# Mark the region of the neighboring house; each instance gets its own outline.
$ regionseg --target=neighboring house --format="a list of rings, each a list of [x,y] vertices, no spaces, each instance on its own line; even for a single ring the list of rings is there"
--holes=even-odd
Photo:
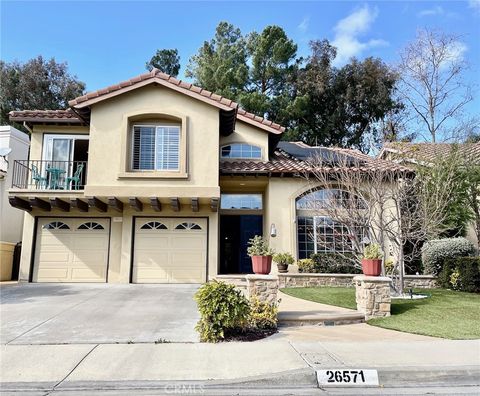
[[[33,132],[30,158],[15,162],[13,186],[9,193],[11,205],[26,211],[21,262],[20,281],[44,282],[199,283],[221,274],[251,273],[251,261],[246,252],[248,240],[255,235],[265,235],[277,251],[288,251],[301,258],[319,250],[309,234],[314,222],[314,215],[301,212],[311,187],[301,175],[308,169],[303,160],[311,153],[331,150],[341,155],[355,156],[364,167],[391,164],[351,150],[312,148],[302,143],[279,144],[284,127],[244,111],[232,101],[171,77],[154,69],[152,72],[72,100],[70,109],[57,111],[18,111],[10,113],[10,119],[23,123]]]
[[[392,142],[384,145],[378,156],[378,158],[394,162],[408,166],[429,164],[439,158],[444,158],[451,154],[454,149],[459,155],[471,164],[480,166],[480,142],[474,143],[452,144],[454,143],[418,143]],[[473,223],[468,227],[466,237],[478,247],[479,245],[475,230],[475,226]]]
[[[0,158],[0,280],[10,280],[12,273],[12,267],[14,247],[22,238],[22,233],[24,212],[10,206],[8,202],[8,190],[12,184],[13,178],[13,165],[15,160],[26,158],[28,156],[29,144],[29,139],[28,135],[10,126],[0,126],[0,150],[2,150]]]

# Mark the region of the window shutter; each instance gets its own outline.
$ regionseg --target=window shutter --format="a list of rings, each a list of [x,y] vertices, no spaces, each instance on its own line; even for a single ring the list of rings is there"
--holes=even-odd
[[[179,147],[180,131],[178,127],[157,127],[156,142],[156,151],[157,155],[156,162],[156,169],[161,170],[179,170]]]

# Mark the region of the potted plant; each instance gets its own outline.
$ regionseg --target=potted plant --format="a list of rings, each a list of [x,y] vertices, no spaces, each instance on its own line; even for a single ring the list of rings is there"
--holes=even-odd
[[[272,260],[273,250],[269,248],[267,240],[262,237],[257,235],[248,241],[249,246],[247,249],[248,255],[252,258],[252,262],[253,272],[256,274],[269,274],[271,270],[271,266]]]
[[[294,263],[294,259],[292,255],[289,253],[278,253],[273,256],[273,260],[277,263],[278,272],[281,273],[287,273],[288,271],[288,267],[289,265]]]
[[[382,262],[383,252],[382,254],[381,247],[377,244],[370,244],[365,247],[364,252],[364,257],[362,260],[362,270],[365,276],[378,276],[381,274]]]

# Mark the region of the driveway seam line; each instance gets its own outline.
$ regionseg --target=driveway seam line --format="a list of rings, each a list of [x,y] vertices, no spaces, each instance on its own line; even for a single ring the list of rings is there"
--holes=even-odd
[[[303,354],[298,351],[294,346],[291,341],[288,341],[288,343],[291,347],[301,358],[310,368],[314,368],[312,364],[309,363],[307,359],[303,356]]]
[[[6,343],[5,345],[8,345],[27,334],[33,330],[43,325],[49,321],[53,319],[67,311],[78,306],[103,293],[107,291],[106,289],[102,290],[94,295],[80,302],[61,311],[40,323],[34,326],[16,337]]]
[[[63,383],[77,368],[100,344],[96,344],[91,350],[87,352],[73,368],[70,372],[68,372],[66,376],[62,379],[55,385],[53,386],[52,391],[55,391],[57,387]]]

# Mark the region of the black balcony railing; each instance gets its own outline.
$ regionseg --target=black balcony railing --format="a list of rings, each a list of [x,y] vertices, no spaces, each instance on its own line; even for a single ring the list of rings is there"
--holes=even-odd
[[[41,160],[15,160],[13,168],[12,188],[27,189],[50,190],[83,190],[86,181],[87,161],[63,161]]]

